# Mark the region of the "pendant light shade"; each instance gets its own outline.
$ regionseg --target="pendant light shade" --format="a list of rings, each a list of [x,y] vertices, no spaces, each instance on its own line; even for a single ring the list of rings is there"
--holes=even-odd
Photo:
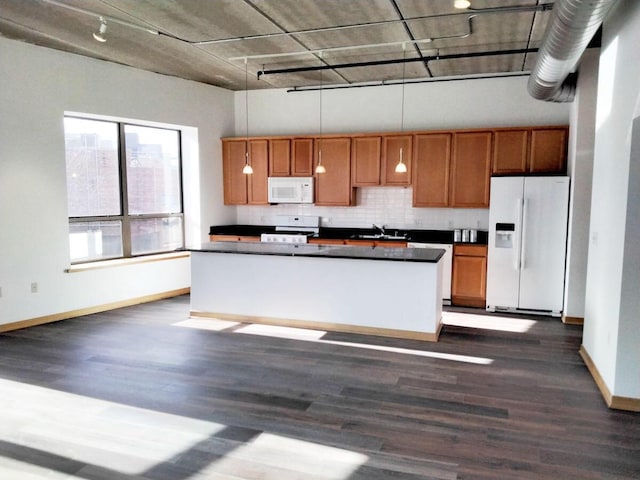
[[[405,163],[403,161],[403,149],[401,146],[400,150],[399,154],[400,154],[399,158],[399,162],[396,164],[395,168],[395,172],[398,173],[406,173],[407,171],[407,167]]]
[[[102,17],[100,17],[100,24],[98,32],[94,33],[93,32],[93,37],[95,40],[103,43],[107,41],[105,34],[106,34],[107,30],[107,24],[106,20]]]

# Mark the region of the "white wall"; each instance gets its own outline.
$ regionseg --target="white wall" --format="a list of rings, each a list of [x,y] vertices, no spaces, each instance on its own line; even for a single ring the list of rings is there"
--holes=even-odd
[[[640,222],[639,207],[640,171],[638,153],[631,159],[631,142],[632,120],[640,114],[640,53],[637,48],[640,43],[640,3],[634,0],[624,0],[618,3],[604,25],[599,75],[589,252],[588,261],[583,345],[593,360],[610,391],[617,396],[640,398],[640,296],[637,291],[640,280]]]
[[[571,104],[571,115],[568,160],[568,174],[571,178],[565,292],[563,316],[584,319],[584,312],[589,236],[594,147],[597,90],[599,59],[600,50],[590,49],[585,52],[580,62],[577,90],[575,99]]]
[[[570,105],[537,101],[528,95],[526,88],[527,77],[502,78],[409,84],[405,86],[404,130],[425,130],[532,125],[561,125],[569,123]],[[411,189],[385,188],[358,189],[358,207],[324,208],[310,206],[238,207],[238,223],[256,224],[268,222],[276,214],[306,214],[320,215],[329,220],[328,226],[369,226],[374,221],[400,228],[477,228],[488,229],[488,209],[416,209],[411,207]],[[398,85],[332,90],[322,90],[322,133],[343,133],[400,131],[402,90]],[[319,110],[320,91],[287,93],[284,89],[249,91],[249,135],[318,134],[320,125]],[[236,135],[243,136],[247,134],[245,92],[235,92]]]
[[[220,137],[233,133],[233,93],[222,89],[0,38],[0,179],[0,217],[3,223],[0,229],[0,323],[7,323],[135,298],[189,286],[189,261],[184,259],[75,273],[63,273],[69,266],[69,257],[63,117],[65,110],[166,124],[184,127],[185,180],[196,184],[185,186],[185,212],[190,241],[205,240],[209,225],[229,222],[235,219],[235,209],[222,206],[221,153]],[[38,282],[38,293],[30,293],[31,282]]]

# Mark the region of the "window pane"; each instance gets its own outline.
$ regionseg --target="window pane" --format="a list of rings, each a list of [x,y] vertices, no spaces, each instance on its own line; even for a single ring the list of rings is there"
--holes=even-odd
[[[119,257],[123,256],[122,237],[122,226],[120,221],[106,221],[102,222],[77,222],[71,223],[69,227],[70,243],[70,254],[72,262],[76,262],[96,260]]]
[[[129,214],[177,213],[181,212],[180,161],[179,152],[179,137],[177,131],[146,127],[125,125],[125,136],[128,201]]]
[[[171,251],[183,247],[183,240],[182,217],[166,217],[164,218],[157,218],[131,219],[132,255],[140,254]]]
[[[66,117],[64,121],[65,135],[68,205],[69,217],[121,215],[118,149],[118,129],[116,123]]]

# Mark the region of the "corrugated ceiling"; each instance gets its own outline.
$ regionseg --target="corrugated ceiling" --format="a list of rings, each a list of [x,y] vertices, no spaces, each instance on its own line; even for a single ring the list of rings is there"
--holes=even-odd
[[[454,9],[453,0],[2,0],[0,4],[0,36],[235,90],[245,90],[245,56],[249,89],[343,85],[410,79],[424,79],[474,75],[519,74],[531,70],[551,12],[552,2],[537,0],[471,0],[471,8],[464,10]],[[100,27],[100,15],[108,23],[104,44],[93,39],[93,35]],[[299,71],[302,67],[330,67],[325,70]],[[290,69],[298,71],[272,74],[267,72]],[[402,64],[401,59],[418,61]],[[363,62],[375,65],[357,66]]]

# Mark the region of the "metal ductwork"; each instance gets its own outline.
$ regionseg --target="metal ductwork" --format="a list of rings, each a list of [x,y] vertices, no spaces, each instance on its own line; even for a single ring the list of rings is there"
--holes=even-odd
[[[558,0],[554,5],[552,16],[545,33],[544,39],[539,51],[537,60],[528,82],[528,91],[534,98],[545,101],[564,102],[571,102],[575,96],[576,82],[576,75],[569,75],[580,59],[590,41],[601,25],[608,12],[616,0]]]

